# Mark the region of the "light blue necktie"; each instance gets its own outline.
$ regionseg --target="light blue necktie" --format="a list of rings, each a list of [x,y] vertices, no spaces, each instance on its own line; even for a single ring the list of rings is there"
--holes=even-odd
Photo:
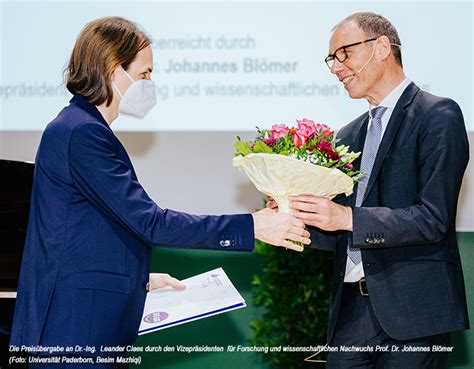
[[[367,187],[381,140],[382,134],[382,118],[388,107],[376,107],[371,110],[371,114],[372,118],[370,126],[367,133],[361,160],[361,165],[360,169],[365,175],[359,182],[356,197],[356,207],[360,207],[362,203]],[[355,264],[359,264],[362,260],[361,253],[359,248],[352,248],[350,244],[347,251],[348,255]]]

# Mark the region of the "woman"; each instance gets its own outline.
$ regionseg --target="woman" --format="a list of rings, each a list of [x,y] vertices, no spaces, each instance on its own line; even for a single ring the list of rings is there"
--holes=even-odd
[[[279,214],[267,209],[251,214],[223,216],[195,216],[161,208],[150,199],[139,183],[127,153],[110,126],[120,113],[142,119],[155,103],[155,88],[151,78],[153,61],[149,38],[130,21],[117,17],[109,17],[90,22],[78,36],[66,73],[66,85],[74,97],[44,131],[37,154],[28,231],[21,271],[11,344],[31,346],[91,347],[129,345],[135,341],[146,295],[152,246],[176,247],[242,251],[252,251],[254,243],[254,237],[275,245],[301,251],[300,247],[290,243],[288,239],[309,244],[309,235],[302,222],[287,214]],[[170,284],[180,287],[167,276],[159,278],[158,284]],[[68,354],[89,355],[93,352],[75,351]]]

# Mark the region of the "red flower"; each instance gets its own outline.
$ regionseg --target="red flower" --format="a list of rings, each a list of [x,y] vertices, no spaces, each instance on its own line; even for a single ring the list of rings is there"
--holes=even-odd
[[[319,123],[315,125],[316,130],[320,132],[321,132],[323,137],[327,137],[331,136],[334,132],[328,126],[324,124]]]
[[[271,137],[263,141],[266,145],[272,148],[274,147],[277,142],[277,138],[276,140],[272,135]]]
[[[299,132],[295,132],[293,136],[293,142],[296,147],[300,148],[304,145],[306,145],[308,141],[308,137],[307,137],[303,135],[299,134]]]
[[[338,153],[334,151],[331,143],[327,141],[320,141],[317,147],[320,151],[326,155],[329,159],[334,160],[339,160],[340,157],[339,157]]]
[[[350,170],[353,170],[353,165],[352,163],[348,163],[344,165],[344,167]]]

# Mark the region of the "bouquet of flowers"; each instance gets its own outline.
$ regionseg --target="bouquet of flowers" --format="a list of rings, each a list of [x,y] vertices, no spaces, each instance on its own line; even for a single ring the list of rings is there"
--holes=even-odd
[[[338,145],[333,131],[326,124],[316,124],[312,121],[307,119],[297,120],[297,127],[290,128],[283,124],[275,125],[269,130],[258,129],[258,133],[254,141],[246,142],[237,137],[238,141],[234,145],[238,151],[232,165],[244,170],[259,191],[273,198],[278,203],[279,211],[290,212],[288,196],[295,195],[308,194],[331,198],[343,192],[348,196],[352,194],[354,182],[358,181],[362,173],[354,170],[352,162],[359,157],[360,153],[349,152],[349,146]]]

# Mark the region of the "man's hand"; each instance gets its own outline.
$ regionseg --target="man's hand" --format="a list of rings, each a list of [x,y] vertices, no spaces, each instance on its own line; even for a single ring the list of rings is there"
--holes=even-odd
[[[304,248],[289,241],[290,240],[303,243],[304,244],[310,244],[309,233],[305,228],[304,223],[290,214],[284,213],[278,213],[267,208],[252,214],[254,221],[254,228],[255,238],[272,245],[279,246],[301,252]]]
[[[177,290],[183,290],[186,288],[185,285],[181,284],[176,278],[172,277],[168,274],[162,273],[150,273],[149,278],[149,283],[147,286],[147,290],[150,291],[164,287],[169,286]]]
[[[301,220],[306,224],[328,231],[345,230],[352,231],[352,209],[335,203],[329,199],[310,195],[301,195],[299,196],[290,196],[290,208],[294,210],[292,213],[295,217]]]

